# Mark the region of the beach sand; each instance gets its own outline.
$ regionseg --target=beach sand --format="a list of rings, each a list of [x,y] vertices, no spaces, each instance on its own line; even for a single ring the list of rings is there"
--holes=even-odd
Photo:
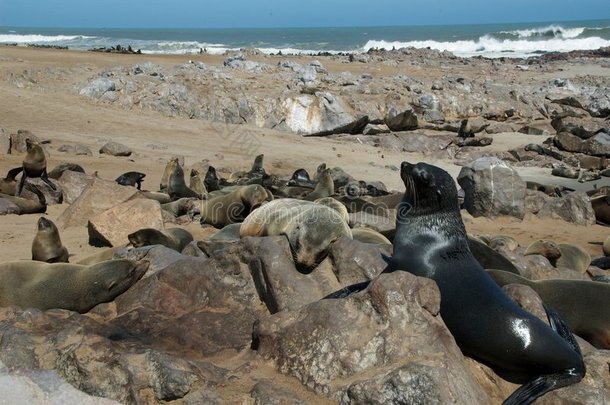
[[[135,170],[146,173],[144,188],[156,190],[166,162],[173,155],[184,155],[186,166],[207,158],[226,177],[230,171],[249,169],[255,154],[264,153],[267,172],[287,177],[296,169],[303,167],[312,172],[322,161],[331,167],[339,166],[356,178],[369,181],[381,180],[391,189],[402,190],[398,172],[391,170],[387,165],[399,166],[404,159],[413,162],[425,160],[442,166],[455,176],[461,169],[450,161],[431,161],[415,153],[398,153],[358,143],[346,143],[335,139],[308,137],[245,125],[228,125],[187,118],[165,116],[157,112],[135,108],[125,109],[115,105],[96,102],[79,95],[75,83],[85,83],[100,71],[116,66],[129,66],[147,61],[171,67],[195,58],[211,65],[222,66],[223,57],[210,55],[127,55],[3,46],[0,50],[0,125],[6,133],[14,133],[20,129],[29,130],[43,140],[52,141],[46,147],[50,154],[48,169],[65,160],[80,164],[89,174],[97,170],[100,177],[112,180],[123,172]],[[506,217],[492,219],[471,217],[464,212],[465,221],[468,231],[475,234],[505,234],[513,236],[523,245],[542,238],[578,244],[594,255],[602,254],[600,244],[609,234],[608,228],[600,226],[576,226],[560,220],[541,219],[528,215],[523,221]],[[4,261],[30,259],[31,242],[35,234],[38,215],[0,216],[0,258]],[[350,71],[356,74],[368,73],[383,74],[401,73],[422,75],[459,74],[464,77],[473,77],[479,73],[472,67],[440,66],[423,68],[411,67],[412,71],[386,65],[341,64],[331,59],[317,58],[330,72]],[[86,227],[72,227],[60,230],[62,241],[75,260],[97,251],[87,243]],[[532,142],[539,142],[541,137],[514,133],[494,135],[493,149],[505,150]],[[97,150],[109,140],[125,144],[135,151],[129,158],[100,155]],[[78,143],[90,147],[94,156],[74,156],[58,152],[56,148],[65,143]],[[23,155],[1,155],[0,162],[1,174],[21,164]],[[545,178],[549,172],[538,168],[517,168],[525,178]],[[588,74],[609,75],[609,69],[592,64],[582,67]],[[54,221],[68,205],[50,206],[46,215]],[[243,150],[243,136],[256,137],[257,148]],[[541,73],[524,72],[509,79],[526,82]],[[187,226],[196,236],[205,234],[198,223]],[[566,66],[562,75],[579,74],[572,66]],[[284,57],[302,63],[314,57]],[[554,78],[555,72],[547,71],[541,74]]]

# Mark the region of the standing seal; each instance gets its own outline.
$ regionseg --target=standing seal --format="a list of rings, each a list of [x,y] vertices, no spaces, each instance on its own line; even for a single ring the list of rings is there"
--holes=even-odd
[[[310,201],[314,201],[321,198],[328,197],[334,194],[334,183],[331,174],[331,169],[325,169],[318,177],[318,182],[316,185],[314,190],[303,197],[303,199]]]
[[[17,189],[16,196],[20,195],[27,178],[35,178],[39,177],[55,191],[56,187],[49,179],[47,173],[46,157],[43,149],[38,143],[26,137],[26,156],[24,159],[22,164],[23,168],[23,172]]]
[[[69,254],[67,249],[62,244],[58,229],[52,221],[42,217],[38,219],[37,228],[38,226],[37,233],[32,243],[32,260],[50,263],[57,263],[59,262],[68,263]]]
[[[0,307],[13,306],[24,308],[36,308],[43,310],[58,308],[84,313],[100,303],[111,301],[124,292],[143,276],[149,265],[148,261],[133,262],[125,259],[106,261],[91,266],[63,263],[45,263],[34,261],[7,262],[0,264]]]
[[[447,172],[437,167],[423,163],[413,164],[404,161],[401,166],[401,176],[406,189],[403,199],[397,208],[397,226],[393,252],[384,273],[403,270],[419,276],[432,279],[437,283],[441,298],[440,315],[463,352],[487,364],[515,382],[527,382],[510,395],[505,404],[528,404],[549,391],[579,382],[585,374],[585,367],[579,347],[571,333],[557,314],[547,308],[551,327],[519,306],[507,296],[485,271],[470,252],[467,235],[460,213],[455,182]],[[359,291],[364,287],[356,285],[351,288]]]

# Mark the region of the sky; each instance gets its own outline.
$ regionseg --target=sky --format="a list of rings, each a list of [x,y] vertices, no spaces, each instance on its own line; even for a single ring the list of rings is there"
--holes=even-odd
[[[597,19],[610,19],[610,0],[375,0],[307,0],[303,1],[279,0],[106,0],[0,0],[0,26],[123,28],[237,28],[260,27],[315,27],[411,25],[444,25],[486,23],[563,21]]]

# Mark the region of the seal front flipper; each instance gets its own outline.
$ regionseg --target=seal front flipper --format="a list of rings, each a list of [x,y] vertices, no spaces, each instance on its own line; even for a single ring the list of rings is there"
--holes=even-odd
[[[369,285],[371,281],[367,281],[347,286],[328,295],[321,299],[334,299],[345,298],[353,294],[364,290]]]
[[[41,178],[52,190],[56,191],[57,190],[55,185],[50,181],[47,174],[46,170],[46,168],[41,176]]]
[[[558,313],[548,307],[544,306],[551,328],[561,336],[573,349],[577,353],[580,360],[580,364],[565,370],[563,372],[540,376],[520,387],[504,401],[503,405],[529,404],[539,397],[550,391],[579,382],[584,377],[586,370],[580,349],[573,335],[563,320]]]

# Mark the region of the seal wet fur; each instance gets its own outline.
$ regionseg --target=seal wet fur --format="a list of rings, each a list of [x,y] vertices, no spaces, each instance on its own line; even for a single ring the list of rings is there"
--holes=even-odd
[[[503,403],[508,404],[528,404],[551,390],[579,382],[585,374],[585,367],[580,350],[573,336],[561,319],[554,311],[546,309],[551,327],[516,305],[485,272],[469,250],[467,234],[460,214],[455,182],[448,173],[437,167],[423,163],[413,164],[404,161],[401,166],[401,176],[406,189],[403,199],[397,208],[397,228],[392,256],[384,273],[403,270],[419,276],[430,278],[436,281],[441,295],[441,316],[463,352],[489,365],[498,372],[516,382],[526,382]],[[368,283],[359,283],[331,295],[327,298],[341,297],[348,293],[364,289]]]

